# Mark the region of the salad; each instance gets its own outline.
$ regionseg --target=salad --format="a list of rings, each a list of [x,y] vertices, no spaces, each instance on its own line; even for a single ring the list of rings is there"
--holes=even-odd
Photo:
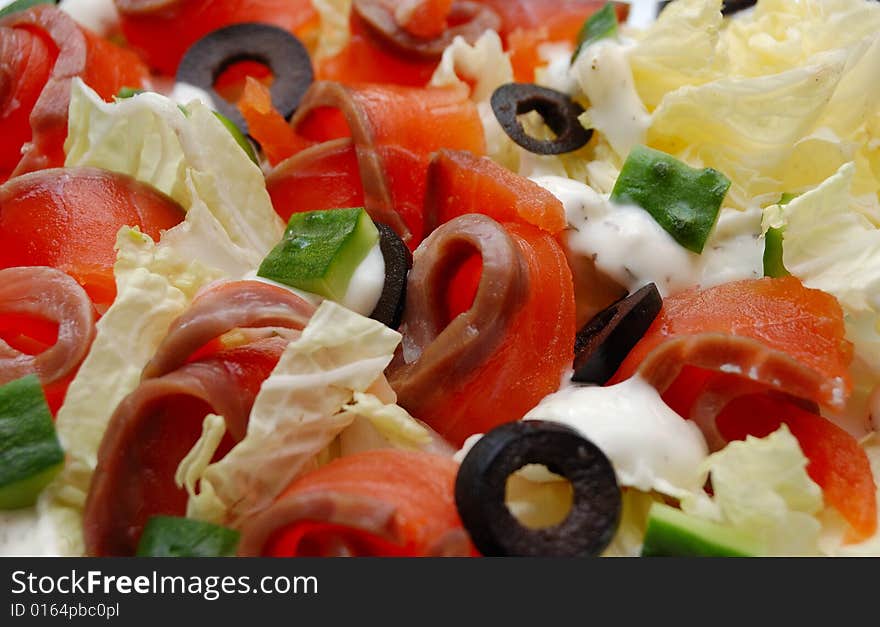
[[[671,1],[660,10],[589,0],[261,0],[257,1],[19,0],[0,10],[0,427],[0,554],[126,556],[697,556],[880,555],[877,510],[880,450],[880,3],[860,0]]]

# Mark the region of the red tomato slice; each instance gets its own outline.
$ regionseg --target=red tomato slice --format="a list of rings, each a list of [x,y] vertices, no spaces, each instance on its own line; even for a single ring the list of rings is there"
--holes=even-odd
[[[850,434],[823,417],[803,410],[789,402],[761,394],[754,394],[736,398],[727,405],[717,417],[717,425],[722,435],[729,440],[741,440],[748,436],[765,437],[785,424],[797,439],[804,454],[809,461],[807,472],[814,481],[821,486],[827,503],[837,509],[852,526],[851,540],[858,541],[873,536],[877,527],[876,487],[868,458],[864,450]]]

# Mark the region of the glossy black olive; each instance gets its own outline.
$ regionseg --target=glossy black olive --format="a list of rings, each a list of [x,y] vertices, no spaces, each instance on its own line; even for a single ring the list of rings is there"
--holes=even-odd
[[[308,52],[299,39],[285,30],[268,24],[258,23],[239,23],[215,30],[195,42],[186,52],[178,68],[176,80],[196,86],[210,93],[219,111],[233,122],[239,129],[246,129],[247,125],[237,108],[219,95],[213,88],[214,83],[226,68],[240,61],[257,61],[271,69],[274,79],[270,90],[274,107],[288,119],[298,106],[305,92],[313,81],[314,75]]]
[[[752,7],[756,4],[757,0],[724,0],[721,13],[726,16],[731,15],[742,10]],[[657,12],[658,14],[663,11],[670,2],[669,1],[658,2]]]
[[[520,83],[509,83],[501,86],[494,91],[491,98],[491,104],[494,114],[507,135],[517,144],[530,152],[537,154],[561,154],[573,151],[585,145],[592,137],[592,130],[584,129],[578,120],[584,109],[564,93],[532,84]],[[516,116],[536,110],[556,135],[556,139],[544,140],[538,139],[528,134]]]
[[[380,298],[370,317],[396,330],[400,325],[403,314],[406,296],[406,290],[408,273],[412,266],[412,255],[409,249],[395,231],[385,224],[376,222],[380,237],[379,243],[385,266],[385,280]]]
[[[619,523],[621,512],[621,494],[612,465],[601,450],[574,430],[559,423],[537,420],[528,420],[501,425],[483,436],[466,455],[459,468],[455,488],[455,500],[462,521],[477,549],[485,556],[552,556],[585,557],[599,555],[611,541]],[[505,502],[506,482],[510,475],[527,464],[542,464],[571,483],[573,490],[573,504],[567,516],[560,524],[545,528],[530,529],[521,524],[510,511]]]
[[[655,285],[650,283],[628,296],[616,302],[594,316],[577,334],[575,340],[575,352],[573,381],[603,385],[612,377],[631,350],[646,332],[662,308],[662,299]]]

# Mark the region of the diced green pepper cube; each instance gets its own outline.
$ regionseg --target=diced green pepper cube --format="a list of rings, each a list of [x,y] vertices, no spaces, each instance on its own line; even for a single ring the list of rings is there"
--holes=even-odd
[[[1,9],[0,10],[0,18],[13,13],[26,10],[34,6],[42,4],[56,4],[50,0],[17,0]]]
[[[716,220],[722,203],[731,183],[723,174],[711,168],[695,169],[665,153],[642,146],[636,146],[630,153],[613,188],[611,200],[616,202],[636,205],[644,209],[683,247],[696,253],[701,253]]]
[[[153,516],[148,521],[143,530],[136,553],[137,556],[163,557],[221,557],[234,556],[240,539],[240,533],[235,530],[205,522],[181,517],[167,516]]]
[[[687,514],[675,508],[659,503],[653,503],[649,512],[648,524],[642,550],[642,556],[738,557],[760,556],[765,553],[762,544],[756,538],[740,530]]]
[[[33,505],[40,493],[61,469],[64,462],[64,453],[60,445],[52,418],[39,380],[36,375],[29,375],[0,387],[0,509],[17,509]]]
[[[378,240],[378,231],[364,208],[346,208],[293,214],[281,242],[264,259],[258,271],[259,276],[338,301],[344,297],[353,273]]]

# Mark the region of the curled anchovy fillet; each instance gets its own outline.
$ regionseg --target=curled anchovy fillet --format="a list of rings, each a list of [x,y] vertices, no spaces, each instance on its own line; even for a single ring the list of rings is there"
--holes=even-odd
[[[725,406],[736,397],[757,392],[774,391],[804,401],[817,403],[834,411],[841,410],[846,396],[844,383],[836,379],[831,380],[780,351],[771,349],[757,340],[718,333],[703,333],[668,340],[652,351],[639,367],[639,373],[662,394],[676,379],[685,365],[732,374],[742,379],[733,384],[729,380],[710,384],[700,392],[693,405],[690,416],[700,427],[711,449],[718,451],[726,442],[718,430],[715,419]]]
[[[58,323],[57,341],[54,345],[38,355],[29,355],[16,350],[0,339],[0,385],[26,375],[36,373],[44,385],[61,380],[75,370],[87,354],[95,335],[95,310],[84,289],[73,278],[58,270],[47,267],[17,267],[0,270],[0,315],[19,314]]]
[[[29,118],[32,129],[32,140],[15,169],[12,176],[46,168],[51,165],[51,158],[41,153],[42,145],[56,138],[63,139],[67,131],[71,78],[80,75],[86,70],[88,51],[86,36],[71,17],[53,6],[38,6],[29,10],[12,13],[0,21],[0,26],[41,30],[60,50],[50,75],[33,107]]]
[[[115,4],[120,12],[130,14],[148,14],[161,12],[185,4],[185,0],[115,0]]]
[[[439,59],[446,48],[459,35],[472,45],[487,30],[499,31],[502,20],[496,12],[481,3],[464,0],[454,2],[449,17],[450,23],[455,25],[444,30],[442,34],[435,38],[427,39],[413,35],[399,25],[395,15],[397,2],[385,0],[354,0],[352,9],[369,28],[369,32],[376,38],[402,54],[430,60]]]
[[[164,500],[177,500],[181,514],[186,506],[186,492],[182,490],[175,496],[174,473],[178,463],[189,451],[198,438],[205,412],[174,411],[193,402],[202,403],[211,412],[224,417],[228,433],[234,441],[240,441],[246,432],[249,414],[258,390],[241,385],[238,370],[219,359],[191,362],[164,376],[147,380],[121,402],[111,418],[102,441],[84,512],[84,530],[87,553],[96,556],[113,555],[122,556],[134,554],[143,527],[150,515],[170,512],[156,511],[156,504],[150,501],[160,489]],[[249,345],[266,355],[266,376],[274,362],[269,356],[277,358],[288,344],[284,338],[269,338]]]
[[[302,330],[315,310],[312,305],[290,291],[258,281],[238,281],[219,285],[199,296],[188,310],[175,321],[154,356],[144,369],[142,376],[143,380],[164,375],[183,365],[194,352],[210,341],[233,329],[263,327],[282,327]]]
[[[373,130],[368,116],[351,90],[339,82],[321,81],[312,84],[302,100],[290,123],[294,129],[307,118],[313,110],[325,107],[335,108],[341,111],[349,127],[355,145],[359,171],[363,187],[365,208],[373,220],[384,223],[393,228],[404,241],[411,239],[411,233],[400,215],[395,209],[383,160],[375,144]]]
[[[506,335],[507,327],[527,297],[528,289],[528,270],[515,243],[499,224],[487,216],[468,214],[454,219],[436,229],[415,251],[413,267],[408,278],[407,299],[402,327],[403,349],[401,357],[392,364],[388,380],[398,395],[398,403],[416,416],[420,408],[432,404],[445,392],[439,382],[462,380],[488,360]],[[472,307],[445,324],[445,283],[452,269],[475,251],[482,257],[482,273]]]
[[[355,528],[372,534],[392,542],[398,541],[395,520],[396,507],[380,499],[321,490],[290,495],[282,498],[247,522],[243,527],[238,552],[239,556],[259,556],[263,554],[266,544],[274,533],[298,521],[317,521]],[[341,553],[347,549],[340,538],[339,548]]]

